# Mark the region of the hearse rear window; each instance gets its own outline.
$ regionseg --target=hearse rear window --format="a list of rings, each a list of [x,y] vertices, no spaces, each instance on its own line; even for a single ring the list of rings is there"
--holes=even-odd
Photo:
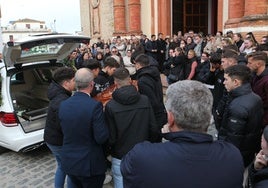
[[[23,48],[22,51],[21,57],[25,57],[39,54],[54,54],[58,53],[58,52],[61,48],[64,45],[62,44],[55,43],[53,44],[48,44],[37,46],[35,46],[31,48]]]

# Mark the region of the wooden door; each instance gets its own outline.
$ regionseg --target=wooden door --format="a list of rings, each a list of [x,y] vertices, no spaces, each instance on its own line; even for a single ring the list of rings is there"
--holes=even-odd
[[[201,32],[206,33],[208,32],[208,0],[183,0],[183,31],[184,33],[189,31],[191,29],[192,31],[193,29],[195,33]]]

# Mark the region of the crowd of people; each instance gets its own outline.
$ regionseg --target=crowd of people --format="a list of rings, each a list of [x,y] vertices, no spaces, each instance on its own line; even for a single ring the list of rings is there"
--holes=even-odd
[[[268,154],[267,144],[268,106],[268,36],[263,36],[258,43],[251,31],[243,39],[241,34],[230,31],[223,35],[222,32],[205,36],[201,33],[195,33],[191,30],[183,35],[179,32],[172,37],[163,38],[164,34],[152,35],[149,40],[145,34],[138,36],[132,35],[129,39],[118,36],[105,43],[100,37],[95,44],[82,45],[71,53],[63,62],[67,66],[56,70],[48,92],[50,103],[44,137],[46,143],[56,158],[57,166],[55,177],[55,187],[63,187],[66,174],[68,187],[101,187],[105,179],[106,165],[111,163],[111,169],[115,188],[132,187],[201,187],[245,187],[249,186],[256,187],[263,185],[268,186],[267,162]],[[161,74],[165,75],[168,85],[165,104],[164,102],[161,78]],[[206,133],[210,123],[214,122],[217,130],[216,139]],[[106,159],[110,154],[111,160]],[[76,86],[76,92],[72,94]]]

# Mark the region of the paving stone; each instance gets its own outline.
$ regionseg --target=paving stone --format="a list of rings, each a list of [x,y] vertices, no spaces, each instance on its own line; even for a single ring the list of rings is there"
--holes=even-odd
[[[42,182],[42,179],[37,179],[35,180],[29,184],[34,187],[35,187]]]
[[[29,179],[27,178],[24,179],[18,182],[18,185],[22,185],[28,183],[29,181]]]
[[[12,176],[16,176],[21,174],[25,172],[25,170],[24,169],[20,169],[12,173]]]

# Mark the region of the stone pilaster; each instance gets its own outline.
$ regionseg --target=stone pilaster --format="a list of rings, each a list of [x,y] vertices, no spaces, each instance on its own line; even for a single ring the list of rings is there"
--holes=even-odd
[[[130,34],[140,34],[141,32],[141,7],[140,0],[129,0],[128,3],[129,20],[128,21],[129,25],[128,32]]]
[[[114,0],[114,31],[114,35],[121,35],[126,33],[126,26],[125,9],[125,0]]]

